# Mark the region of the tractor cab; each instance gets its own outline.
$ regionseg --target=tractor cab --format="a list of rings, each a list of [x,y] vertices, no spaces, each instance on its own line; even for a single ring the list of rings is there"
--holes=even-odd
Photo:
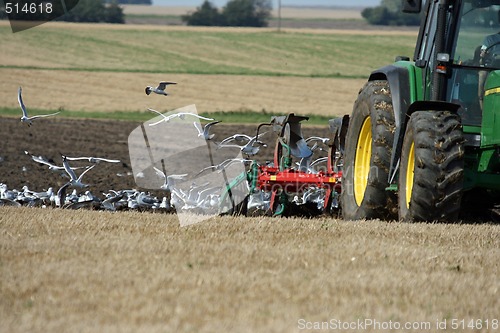
[[[495,71],[500,69],[500,1],[465,1],[462,6],[455,9],[457,19],[450,23],[457,26],[456,42],[452,40],[450,44],[455,47],[451,50],[451,57],[452,61],[450,83],[447,87],[447,100],[460,105],[461,109],[459,113],[462,118],[463,125],[481,126],[484,98],[489,99],[491,94],[491,89],[485,90],[485,87],[500,86],[498,75]]]
[[[460,106],[458,112],[461,117],[463,126],[481,126],[483,121],[484,98],[491,101],[496,87],[500,87],[499,75],[500,65],[500,0],[465,0],[463,1],[448,1],[448,6],[445,14],[447,19],[438,18],[439,6],[432,4],[436,1],[428,1],[425,6],[425,15],[421,27],[414,56],[416,66],[423,69],[423,82],[425,82],[422,100],[440,100],[450,102]],[[433,77],[445,73],[446,79],[437,84]],[[446,33],[440,35],[439,25],[443,25],[441,29],[445,29]],[[407,6],[406,11],[419,11],[411,7]]]

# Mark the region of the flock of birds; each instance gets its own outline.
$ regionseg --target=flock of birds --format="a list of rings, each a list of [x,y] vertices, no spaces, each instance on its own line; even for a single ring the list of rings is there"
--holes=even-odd
[[[28,151],[24,151],[34,162],[46,166],[50,171],[58,173],[67,178],[67,182],[56,191],[51,187],[44,191],[34,191],[25,186],[21,190],[9,189],[7,184],[0,183],[0,206],[28,206],[55,207],[73,209],[87,208],[114,211],[127,209],[148,210],[154,210],[172,212],[180,209],[189,211],[204,212],[208,211],[215,212],[220,207],[221,195],[221,186],[212,186],[209,182],[198,185],[192,180],[210,172],[221,172],[237,162],[246,166],[253,162],[250,157],[258,154],[261,147],[267,147],[266,143],[262,142],[261,137],[266,133],[262,133],[257,136],[251,136],[244,134],[235,134],[215,143],[217,149],[230,148],[239,149],[246,158],[238,158],[226,159],[220,163],[203,168],[196,175],[169,175],[154,166],[155,175],[165,180],[158,190],[163,190],[165,194],[161,199],[146,192],[133,189],[116,191],[110,190],[100,196],[96,196],[89,190],[90,186],[83,181],[83,177],[101,163],[120,163],[121,160],[90,156],[73,157],[61,155],[62,165],[58,165],[43,156],[33,154]],[[150,123],[149,126],[156,126],[163,122],[168,122],[174,118],[185,119],[189,117],[198,118],[192,123],[196,129],[199,137],[209,141],[215,139],[211,131],[212,127],[221,122],[214,119],[187,112],[178,112],[167,116],[153,109],[147,109],[160,117],[160,120]],[[59,112],[30,117],[22,98],[22,87],[18,88],[18,101],[22,111],[21,122],[31,127],[35,120],[47,117],[56,116]],[[254,193],[250,195],[249,206],[265,210],[269,208],[270,197],[269,193]],[[166,87],[176,82],[163,81],[156,87],[148,86],[145,90],[147,95],[154,93],[160,95],[167,96]],[[300,197],[295,198],[296,202],[315,200],[320,208],[322,203],[317,191],[309,192]],[[316,164],[326,163],[326,157],[321,157],[307,163],[310,172],[318,172],[314,168]],[[310,142],[315,142],[311,149],[319,148],[318,143],[327,144],[328,138],[312,137],[305,141]],[[69,165],[75,161],[86,161],[89,165],[76,167]],[[190,181],[189,187],[180,188],[176,183]],[[198,120],[204,120],[208,122],[203,127]],[[305,163],[301,161],[296,164],[300,166]]]

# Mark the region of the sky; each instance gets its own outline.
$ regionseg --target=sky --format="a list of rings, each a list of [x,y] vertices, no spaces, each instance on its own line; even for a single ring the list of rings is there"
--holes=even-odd
[[[281,5],[284,6],[342,6],[355,7],[353,6],[371,7],[376,6],[380,4],[381,0],[312,0],[281,0]],[[153,0],[153,5],[172,6],[199,6],[204,0]],[[218,7],[224,6],[227,2],[227,0],[212,0],[210,1]],[[278,0],[272,0],[273,6],[277,8]]]

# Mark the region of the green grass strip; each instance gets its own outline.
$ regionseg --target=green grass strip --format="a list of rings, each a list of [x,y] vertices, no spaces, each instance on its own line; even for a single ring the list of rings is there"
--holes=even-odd
[[[334,73],[312,74],[305,74],[281,73],[261,71],[230,71],[208,72],[193,70],[153,70],[131,69],[124,68],[120,69],[110,68],[82,67],[83,68],[65,67],[53,67],[31,66],[0,65],[0,69],[15,69],[38,70],[69,71],[79,72],[128,73],[165,74],[182,74],[205,75],[232,75],[253,76],[284,77],[318,78],[328,78],[351,79],[363,79],[367,76],[359,75],[344,75],[338,72]]]

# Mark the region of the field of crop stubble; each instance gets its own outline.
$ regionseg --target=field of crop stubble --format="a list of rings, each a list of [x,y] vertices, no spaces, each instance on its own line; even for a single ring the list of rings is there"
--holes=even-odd
[[[48,331],[193,332],[224,331],[247,332],[298,332],[301,323],[340,320],[374,319],[380,322],[430,322],[434,332],[436,320],[469,319],[498,320],[500,239],[498,224],[406,224],[375,221],[348,222],[329,218],[303,219],[237,218],[222,217],[181,229],[174,215],[127,212],[117,213],[32,209],[0,208],[0,332]],[[42,110],[64,109],[66,113],[85,116],[85,111],[144,111],[148,106],[166,111],[195,102],[201,112],[259,110],[283,113],[341,115],[349,113],[356,95],[370,69],[391,62],[395,54],[410,54],[415,36],[407,33],[325,32],[288,32],[280,35],[270,30],[189,29],[142,26],[120,26],[52,24],[18,34],[9,34],[7,25],[0,23],[2,46],[0,53],[0,108],[17,109],[16,90],[22,84],[27,107]],[[107,121],[52,119],[28,129],[10,119],[0,116],[3,163],[29,163],[22,152],[27,146],[56,157],[61,149],[83,154],[94,152],[126,159],[126,137],[135,124]],[[164,79],[179,81],[168,98],[144,95],[144,86]],[[21,165],[2,170],[0,182],[8,182]],[[48,180],[40,168],[33,182]],[[44,148],[44,134],[49,136],[50,147]]]

